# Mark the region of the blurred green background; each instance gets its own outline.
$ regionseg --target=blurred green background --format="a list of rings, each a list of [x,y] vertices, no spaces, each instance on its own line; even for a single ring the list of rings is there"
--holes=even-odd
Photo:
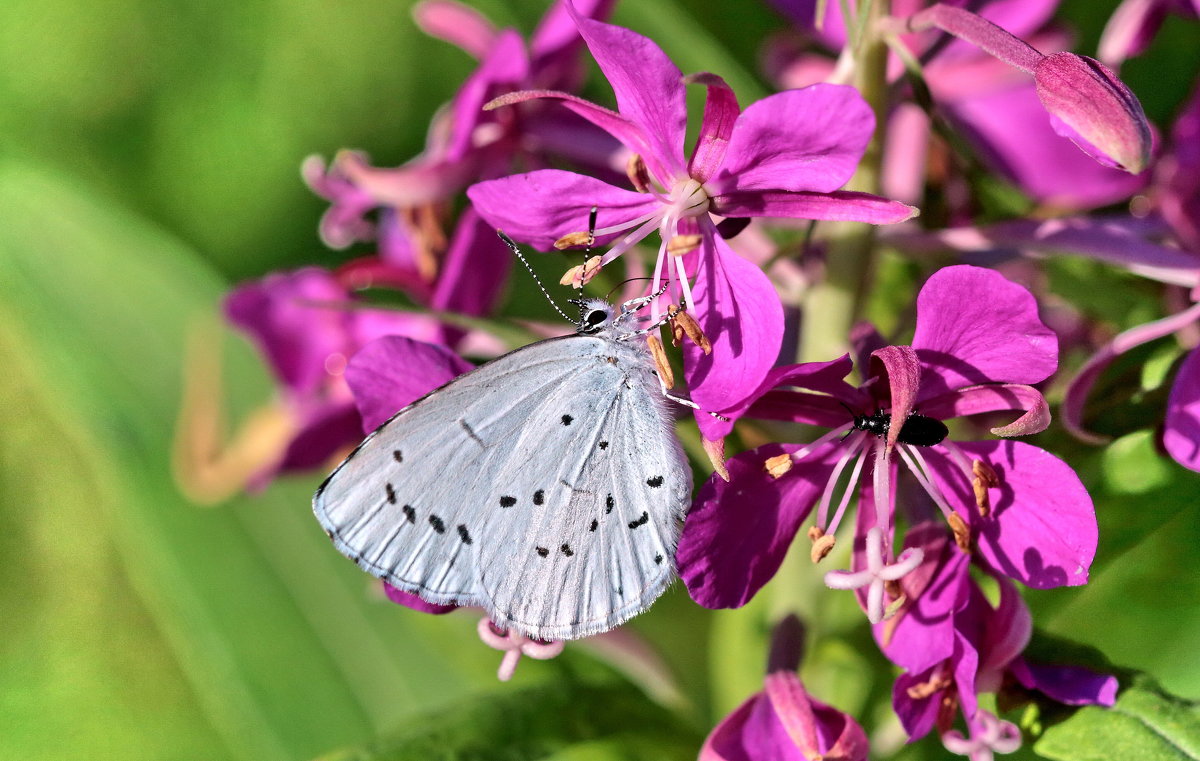
[[[195,507],[178,493],[169,472],[171,433],[179,403],[184,338],[235,282],[280,268],[342,260],[321,246],[314,231],[324,205],[300,183],[298,166],[306,154],[365,148],[380,165],[400,162],[420,150],[429,118],[473,67],[466,55],[415,30],[406,1],[8,0],[0,5],[0,369],[0,757],[16,759],[306,759],[389,735],[424,738],[387,757],[442,758],[438,730],[470,737],[488,758],[691,758],[711,724],[757,688],[763,665],[766,601],[736,612],[709,613],[694,606],[678,585],[636,626],[667,658],[689,703],[672,716],[660,714],[603,662],[575,646],[557,662],[523,664],[513,685],[496,683],[497,654],[478,645],[472,615],[427,618],[383,602],[368,579],[333,551],[310,515],[309,496],[321,476],[289,479],[216,508]],[[1089,588],[1034,595],[1040,626],[1097,646],[1117,664],[1149,670],[1177,693],[1200,698],[1200,592],[1194,546],[1200,530],[1196,477],[1157,457],[1147,434],[1134,434],[1106,453],[1052,440],[1095,488],[1104,539]],[[763,35],[781,22],[758,2],[626,0],[615,20],[655,38],[686,72],[709,68],[728,77],[746,102],[765,93],[754,59]],[[802,604],[813,636],[805,676],[813,693],[845,709],[874,711],[889,682],[857,616],[837,596],[813,594]],[[1171,22],[1159,57],[1130,63],[1127,77],[1154,119],[1165,123],[1197,68],[1196,27]],[[227,336],[225,379],[234,421],[270,397],[270,381],[246,343]],[[525,0],[474,3],[497,23],[531,30],[546,4]],[[1089,53],[1112,2],[1068,2]],[[507,736],[516,726],[535,740],[531,747]],[[1165,83],[1157,65],[1182,73]]]

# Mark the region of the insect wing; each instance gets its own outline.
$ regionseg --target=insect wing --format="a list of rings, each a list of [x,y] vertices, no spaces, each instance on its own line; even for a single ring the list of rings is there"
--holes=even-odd
[[[650,359],[639,352],[618,364],[596,367],[580,382],[568,383],[570,392],[548,404],[530,423],[517,447],[510,487],[518,503],[509,510],[503,540],[481,547],[481,584],[493,621],[541,640],[572,639],[607,630],[648,608],[673,579],[675,548],[691,488],[691,473],[677,439],[665,403],[649,370]]]
[[[370,573],[395,586],[437,604],[484,605],[478,586],[476,554],[486,537],[502,537],[512,530],[497,505],[499,485],[509,478],[511,448],[503,445],[527,435],[526,423],[573,378],[595,365],[598,339],[575,336],[538,342],[503,356],[460,377],[399,412],[367,438],[328,478],[313,497],[314,514],[339,551]]]

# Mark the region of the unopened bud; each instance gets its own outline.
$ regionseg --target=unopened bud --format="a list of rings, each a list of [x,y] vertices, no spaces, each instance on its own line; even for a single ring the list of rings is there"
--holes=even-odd
[[[1034,77],[1038,96],[1051,118],[1052,126],[1057,133],[1071,140],[1083,151],[1102,164],[1136,174],[1144,170],[1149,162],[1152,148],[1152,135],[1143,109],[1137,98],[1113,71],[1095,59],[1066,52],[1060,52],[1045,57],[1034,66]]]

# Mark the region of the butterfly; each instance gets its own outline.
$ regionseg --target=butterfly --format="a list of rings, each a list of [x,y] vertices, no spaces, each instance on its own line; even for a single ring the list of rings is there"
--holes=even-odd
[[[609,630],[647,609],[674,578],[675,550],[692,488],[692,471],[675,435],[670,406],[643,337],[650,329],[636,329],[636,314],[653,296],[630,300],[618,309],[601,299],[582,300],[575,334],[539,341],[502,356],[458,377],[398,412],[360,444],[318,489],[313,500],[314,514],[339,551],[369,573],[430,603],[481,606],[496,625],[542,641],[574,639]]]

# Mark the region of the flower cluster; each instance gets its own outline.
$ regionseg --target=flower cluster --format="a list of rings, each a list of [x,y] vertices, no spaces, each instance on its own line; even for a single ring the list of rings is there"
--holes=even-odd
[[[1162,445],[1185,468],[1200,469],[1200,266],[1200,90],[1179,115],[1162,147],[1137,98],[1111,67],[1146,49],[1166,12],[1195,16],[1188,4],[1127,0],[1107,26],[1100,61],[1068,51],[1071,35],[1053,22],[1055,0],[831,2],[772,0],[792,25],[764,42],[765,73],[781,90],[746,105],[716,72],[684,73],[648,36],[607,22],[611,1],[556,0],[529,42],[451,0],[424,0],[414,13],[419,26],[477,58],[479,65],[430,125],[425,151],[400,167],[378,168],[356,150],[304,162],[304,181],[330,204],[318,229],[330,248],[373,247],[333,268],[308,267],[239,286],[225,300],[226,319],[255,343],[279,382],[281,426],[232,489],[262,485],[283,471],[322,470],[406,405],[505,348],[496,320],[513,258],[495,229],[537,250],[584,251],[582,263],[567,267],[561,283],[579,289],[611,286],[647,303],[651,320],[674,338],[701,443],[716,470],[697,490],[675,555],[677,570],[694,602],[708,608],[740,608],[803,566],[783,562],[797,551],[820,565],[825,586],[852,591],[884,659],[897,668],[891,705],[909,739],[935,732],[948,751],[978,760],[1017,750],[1023,735],[993,695],[1036,692],[1063,705],[1113,704],[1117,680],[1074,665],[1027,660],[1034,624],[1020,590],[1086,585],[1100,541],[1093,500],[1071,464],[1026,437],[1052,431],[1051,405],[1060,401],[1064,428],[1089,441],[1088,395],[1114,358],[1147,341],[1180,334],[1184,343],[1163,417]],[[765,686],[716,726],[700,753],[701,759],[867,758],[867,734],[851,716],[813,698],[798,677],[800,624],[787,616],[776,624]],[[1009,277],[1049,254],[1086,255],[1165,285],[1175,297],[1171,314],[1101,341],[1054,318],[1046,297]],[[485,618],[477,624],[481,640],[505,653],[499,676],[509,679],[520,657],[553,658],[563,647],[503,631]],[[906,258],[901,278],[917,291],[883,298],[872,279],[883,247]],[[830,338],[843,356],[816,356],[797,336],[814,334],[827,320],[854,330]],[[612,90],[615,110],[582,97],[587,52]],[[1024,205],[986,212],[980,177],[1019,193]],[[388,599],[428,614],[455,610],[388,587]],[[1060,368],[1060,344],[1094,352],[1079,368]],[[389,309],[365,292],[398,292],[409,309]],[[688,85],[704,95],[689,140]],[[1094,211],[1139,195],[1129,211]],[[670,360],[654,343],[665,389]]]

